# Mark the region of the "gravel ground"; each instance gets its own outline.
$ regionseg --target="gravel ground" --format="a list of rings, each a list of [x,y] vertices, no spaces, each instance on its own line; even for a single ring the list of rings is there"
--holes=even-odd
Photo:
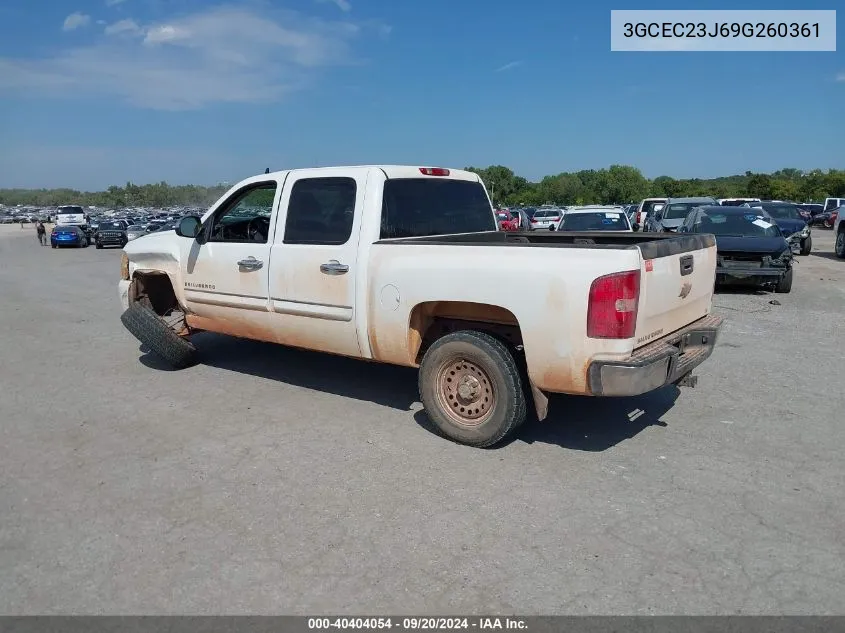
[[[726,321],[719,348],[700,370],[697,389],[665,389],[642,398],[613,400],[554,397],[548,421],[527,426],[516,441],[488,452],[454,445],[432,434],[418,409],[415,372],[212,335],[198,337],[205,362],[186,371],[166,371],[121,327],[116,287],[120,250],[39,248],[33,231],[0,226],[0,478],[0,614],[470,613],[577,614],[845,614],[845,429],[842,399],[842,318],[845,301],[845,262],[833,259],[831,232],[815,231],[816,251],[798,262],[794,290],[788,295],[720,293],[713,302]]]

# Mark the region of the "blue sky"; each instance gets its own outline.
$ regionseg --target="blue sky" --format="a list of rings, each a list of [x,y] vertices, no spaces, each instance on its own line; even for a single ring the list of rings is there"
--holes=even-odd
[[[845,168],[845,54],[839,53],[615,53],[610,51],[610,9],[732,9],[731,2],[608,2],[407,0],[179,0],[7,0],[0,5],[0,187],[71,187],[92,190],[129,181],[212,184],[275,169],[333,164],[402,163],[452,166],[505,164],[532,181],[544,175],[621,163],[638,166],[646,176],[704,177],[781,168]],[[834,2],[744,1],[745,9],[832,9]]]

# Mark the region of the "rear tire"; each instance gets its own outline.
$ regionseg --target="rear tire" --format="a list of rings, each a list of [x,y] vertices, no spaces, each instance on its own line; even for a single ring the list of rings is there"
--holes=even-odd
[[[811,254],[812,246],[812,237],[807,237],[806,239],[801,241],[801,248],[800,253],[803,257]]]
[[[179,335],[172,329],[150,308],[135,301],[121,316],[121,321],[128,331],[142,343],[146,345],[158,356],[174,368],[179,369],[186,368],[196,363],[197,350],[192,343]]]
[[[783,275],[776,285],[775,292],[778,293],[788,293],[791,291],[793,280],[793,270],[794,269],[790,268],[785,275]]]
[[[453,441],[473,447],[491,447],[514,433],[525,421],[527,408],[520,370],[513,356],[504,343],[486,333],[470,330],[454,332],[439,339],[425,352],[420,368],[419,377],[420,397],[427,414],[440,433]]]
[[[837,234],[834,249],[835,253],[837,257],[845,259],[845,228],[842,227],[842,222],[840,222],[840,229]]]

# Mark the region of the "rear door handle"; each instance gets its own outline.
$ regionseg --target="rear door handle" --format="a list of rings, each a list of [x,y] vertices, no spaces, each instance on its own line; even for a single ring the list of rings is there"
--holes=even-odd
[[[337,260],[329,260],[329,262],[324,263],[320,265],[320,269],[324,274],[335,275],[339,275],[347,273],[349,269],[349,265],[342,264]]]
[[[259,260],[252,256],[250,256],[245,259],[243,259],[237,262],[239,269],[244,269],[250,271],[259,269],[263,267],[263,262]]]
[[[694,268],[694,260],[692,255],[685,255],[680,258],[680,272],[681,276],[685,276],[691,274]]]

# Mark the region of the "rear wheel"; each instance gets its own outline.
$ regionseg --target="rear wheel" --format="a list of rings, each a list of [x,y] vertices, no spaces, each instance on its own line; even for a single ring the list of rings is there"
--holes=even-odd
[[[791,291],[793,280],[793,270],[791,267],[781,278],[778,283],[775,289],[776,293],[788,293]]]
[[[153,311],[151,307],[139,302],[134,302],[121,316],[121,321],[128,331],[142,343],[146,345],[157,355],[173,367],[179,369],[188,367],[196,363],[196,349],[192,343],[177,333],[173,326]]]
[[[835,242],[834,250],[837,257],[845,259],[845,227],[842,226],[842,222],[840,222],[840,229],[837,234]]]
[[[430,419],[443,435],[459,443],[476,447],[491,447],[512,434],[526,419],[526,400],[519,368],[509,349],[499,340],[483,332],[467,330],[453,333],[438,339],[428,350],[422,360],[419,376],[419,387],[422,403]]]
[[[808,237],[801,241],[801,247],[800,254],[803,256],[810,255],[812,248],[812,237]]]

